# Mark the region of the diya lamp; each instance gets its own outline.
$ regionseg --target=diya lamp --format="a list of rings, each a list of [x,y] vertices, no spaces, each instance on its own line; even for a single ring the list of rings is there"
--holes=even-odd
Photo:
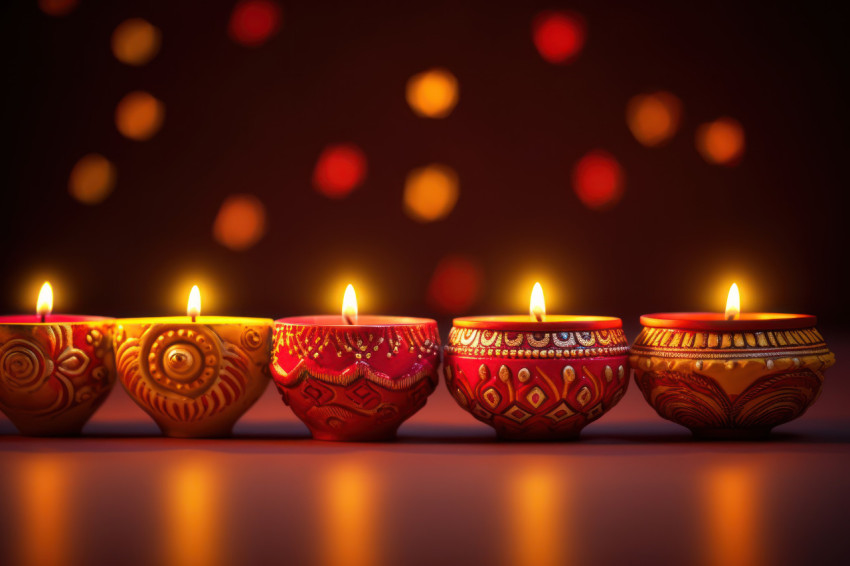
[[[283,400],[306,425],[315,439],[341,441],[377,441],[394,439],[399,425],[425,405],[427,398],[435,389],[440,358],[440,341],[436,320],[420,318],[358,315],[356,297],[350,284],[345,293],[341,315],[290,317],[275,321],[271,368],[273,378]]]
[[[195,285],[190,293],[186,317],[171,317],[124,319],[116,321],[114,346],[119,378],[130,397],[151,416],[166,436],[194,438],[228,436],[236,422],[260,396],[268,384],[268,370],[272,319],[210,316],[201,316],[200,293]]]
[[[21,434],[33,436],[60,436],[77,435],[91,416],[107,397],[115,382],[114,358],[112,352],[113,320],[104,317],[52,314],[53,294],[49,283],[44,283],[39,294],[36,315],[0,316],[0,410],[9,417]]]
[[[773,427],[796,419],[816,400],[821,390],[825,371],[834,364],[835,358],[816,328],[816,319],[813,315],[769,313],[741,313],[738,288],[734,283],[729,292],[725,313],[698,312],[648,314],[640,318],[643,329],[632,347],[631,361],[636,382],[649,404],[664,418],[689,428],[695,436],[706,438],[758,439],[767,437]]]
[[[542,289],[537,282],[532,291],[529,316],[486,316],[455,318],[445,350],[445,380],[450,392],[459,405],[479,420],[493,427],[500,438],[515,440],[552,440],[577,438],[586,425],[600,417],[621,399],[628,387],[628,344],[620,318],[597,316],[546,315]]]

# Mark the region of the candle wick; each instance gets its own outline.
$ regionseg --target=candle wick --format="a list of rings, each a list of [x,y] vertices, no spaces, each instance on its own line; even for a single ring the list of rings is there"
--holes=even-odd
[[[353,325],[354,323],[350,315],[348,314],[344,314],[343,317],[344,320],[347,325]]]
[[[196,317],[197,316],[193,315],[191,317],[191,322],[195,323],[196,321]]]
[[[46,314],[44,313],[40,315],[40,319],[41,323],[45,323],[46,321]]]

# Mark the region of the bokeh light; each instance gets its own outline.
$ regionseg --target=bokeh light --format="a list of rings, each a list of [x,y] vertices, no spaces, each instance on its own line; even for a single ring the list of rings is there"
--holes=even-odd
[[[228,32],[232,40],[244,46],[255,47],[264,44],[271,36],[277,32],[281,24],[282,12],[280,5],[270,0],[240,0],[234,7],[229,21]]]
[[[164,120],[165,110],[164,104],[147,92],[135,91],[128,94],[119,102],[115,113],[116,127],[121,134],[128,138],[139,141],[145,141],[154,136],[161,128]]]
[[[544,11],[537,15],[532,22],[532,35],[535,46],[543,59],[550,63],[557,64],[566,64],[574,61],[581,51],[586,41],[586,25],[584,20],[579,14],[569,11]]]
[[[631,98],[627,104],[626,113],[626,119],[628,127],[638,142],[647,147],[657,146],[669,140],[677,131],[681,120],[682,104],[679,98],[665,90],[649,94],[640,94]]]
[[[607,210],[619,202],[623,195],[625,183],[625,174],[619,162],[608,152],[601,150],[593,150],[582,157],[574,167],[572,177],[573,187],[578,197],[586,207],[595,210]]]
[[[115,166],[104,156],[96,153],[92,153],[84,156],[73,166],[69,178],[69,191],[73,198],[84,204],[93,205],[101,202],[108,197],[114,188],[117,174]]]
[[[457,104],[459,99],[459,86],[457,78],[448,70],[441,68],[436,68],[416,74],[408,80],[406,90],[406,99],[411,108],[417,116],[432,118],[445,118],[450,114]]]
[[[319,192],[331,198],[342,198],[360,185],[364,181],[367,171],[367,162],[365,154],[357,145],[349,143],[329,145],[323,150],[318,159],[313,174],[313,186]]]
[[[441,164],[432,164],[425,167],[414,169],[408,174],[404,190],[404,210],[412,218],[420,222],[428,222],[442,219],[450,213],[458,200],[459,192],[459,183],[458,176],[452,168]]]
[[[136,66],[145,65],[157,55],[161,45],[161,31],[146,20],[139,18],[131,18],[119,24],[112,33],[111,46],[114,56],[120,61],[126,64]]]
[[[696,146],[698,151],[707,162],[714,164],[730,166],[738,164],[741,160],[745,147],[745,138],[743,126],[735,119],[728,117],[722,117],[714,121],[701,125],[698,129],[696,135]]]
[[[38,8],[44,13],[48,15],[58,17],[67,15],[75,9],[78,4],[78,0],[38,0]]]
[[[481,293],[484,277],[482,268],[474,259],[463,256],[451,255],[445,257],[438,263],[429,283],[427,294],[428,301],[431,307],[439,312],[447,314],[461,314],[467,311],[475,304]]]
[[[240,251],[248,249],[257,243],[264,235],[266,228],[266,214],[264,205],[257,197],[247,194],[235,194],[226,198],[219,210],[213,225],[213,233],[215,240],[231,250]]]

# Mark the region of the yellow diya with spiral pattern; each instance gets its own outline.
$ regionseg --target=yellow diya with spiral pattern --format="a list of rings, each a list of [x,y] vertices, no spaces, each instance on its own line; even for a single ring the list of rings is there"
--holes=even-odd
[[[114,345],[119,378],[132,399],[152,417],[165,435],[175,437],[217,437],[229,435],[235,423],[258,399],[268,384],[272,319],[200,316],[199,295],[196,310],[190,302],[189,314],[185,317],[126,319],[116,321]]]
[[[7,415],[21,434],[33,436],[65,436],[79,434],[83,426],[111,392],[115,379],[112,339],[113,320],[107,318],[72,315],[52,314],[52,291],[46,282],[39,296],[38,315],[0,316],[0,411]]]

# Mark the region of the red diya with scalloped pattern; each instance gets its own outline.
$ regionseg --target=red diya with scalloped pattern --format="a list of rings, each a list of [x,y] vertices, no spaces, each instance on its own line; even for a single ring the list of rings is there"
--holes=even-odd
[[[109,394],[115,382],[115,366],[112,351],[113,320],[99,317],[54,314],[46,316],[45,323],[37,315],[10,316],[0,317],[0,409],[13,423],[22,434],[33,436],[65,436],[79,434],[84,425]]]
[[[550,316],[543,322],[532,321],[528,316],[455,318],[445,351],[445,377],[447,386],[458,404],[479,420],[493,426],[500,438],[516,440],[552,440],[577,438],[582,428],[605,413],[621,399],[629,386],[628,343],[619,317]]]
[[[340,316],[314,316],[279,319],[275,322],[271,368],[273,377],[284,401],[307,426],[315,439],[343,441],[372,441],[394,439],[399,425],[425,405],[427,398],[435,389],[440,358],[440,340],[436,321],[429,319],[375,316],[360,316],[356,325],[345,324]]]
[[[663,417],[688,428],[698,437],[711,438],[754,439],[767,437],[773,427],[799,417],[819,397],[825,372],[836,359],[815,327],[816,317],[809,315],[766,313],[742,313],[738,319],[727,321],[722,313],[659,313],[641,316],[643,329],[632,347],[631,361],[636,382],[649,404]]]

